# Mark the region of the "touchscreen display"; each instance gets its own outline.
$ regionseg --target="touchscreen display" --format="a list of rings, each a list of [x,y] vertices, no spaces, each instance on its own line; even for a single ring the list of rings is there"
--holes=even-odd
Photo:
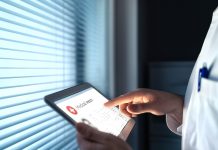
[[[89,88],[85,90],[80,92],[73,95],[57,101],[55,103],[60,109],[74,120],[74,121],[79,122],[83,122],[91,126],[96,128],[101,131],[113,134],[114,135],[118,136],[127,123],[130,119],[129,117],[125,116],[119,112],[118,108],[115,107],[111,109],[104,107],[104,103],[108,101],[107,99],[96,90],[93,88]]]

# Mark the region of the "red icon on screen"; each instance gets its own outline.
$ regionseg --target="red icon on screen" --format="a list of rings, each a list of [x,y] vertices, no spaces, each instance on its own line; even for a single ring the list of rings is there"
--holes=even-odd
[[[71,113],[74,115],[76,115],[78,113],[76,109],[70,106],[66,106],[66,109]]]

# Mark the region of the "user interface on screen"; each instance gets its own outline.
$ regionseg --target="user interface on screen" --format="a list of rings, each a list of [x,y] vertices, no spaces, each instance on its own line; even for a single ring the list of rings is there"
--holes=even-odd
[[[115,107],[111,109],[104,107],[104,103],[108,101],[107,99],[96,90],[93,88],[89,88],[85,90],[73,95],[57,101],[55,103],[60,109],[74,120],[74,121],[79,122],[83,122],[98,129],[98,130],[116,135],[117,137],[130,119],[129,117],[125,116],[119,112],[118,108]]]

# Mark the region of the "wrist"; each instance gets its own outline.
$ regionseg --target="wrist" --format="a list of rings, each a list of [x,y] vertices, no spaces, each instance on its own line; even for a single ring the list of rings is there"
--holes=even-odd
[[[173,119],[177,121],[179,123],[177,124],[182,124],[183,114],[183,105],[184,101],[182,96],[176,95],[176,98],[173,100],[176,102],[175,107],[171,112],[167,113],[168,116]]]
[[[175,101],[177,101],[177,105],[176,105],[175,109],[172,109],[174,110],[168,113],[166,113],[166,122],[169,129],[173,132],[179,135],[181,135],[181,132],[178,132],[178,126],[179,128],[182,124],[183,116],[183,97],[180,96],[179,95]]]

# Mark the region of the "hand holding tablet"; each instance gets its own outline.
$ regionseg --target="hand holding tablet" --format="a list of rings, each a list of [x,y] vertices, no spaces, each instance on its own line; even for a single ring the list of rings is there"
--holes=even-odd
[[[118,136],[124,140],[127,138],[135,123],[134,120],[120,113],[117,107],[112,108],[108,108],[103,105],[108,101],[100,92],[99,92],[93,87],[89,84],[86,83],[57,92],[47,96],[45,98],[46,103],[50,105],[52,108],[58,112],[71,123],[74,124],[78,122],[82,122],[96,128],[101,131],[113,134],[113,135]]]

